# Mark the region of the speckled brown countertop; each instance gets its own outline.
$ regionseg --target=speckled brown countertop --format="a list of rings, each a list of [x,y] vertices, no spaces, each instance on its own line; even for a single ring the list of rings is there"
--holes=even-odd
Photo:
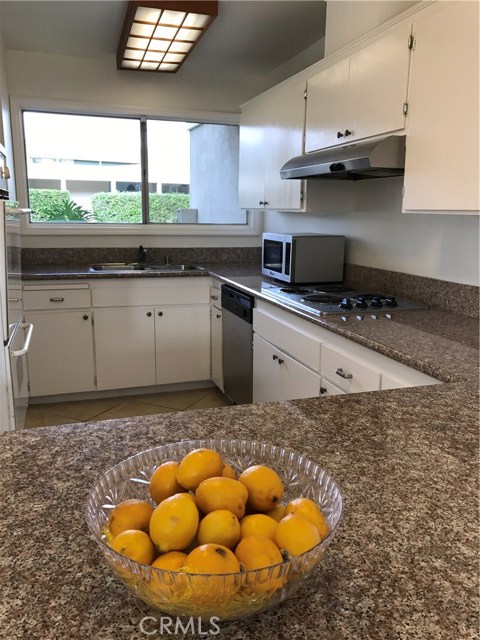
[[[179,413],[38,429],[0,436],[0,480],[3,514],[0,524],[3,596],[0,604],[1,638],[18,639],[138,640],[146,637],[138,627],[142,617],[161,615],[130,595],[119,581],[112,577],[85,525],[85,502],[90,488],[109,467],[142,449],[186,438],[225,437],[256,439],[302,451],[329,471],[338,482],[344,498],[344,516],[338,534],[319,569],[294,597],[274,610],[224,628],[217,637],[232,640],[287,638],[311,640],[445,640],[478,638],[478,349],[478,321],[451,313],[430,311],[395,314],[395,319],[353,323],[304,317],[417,368],[435,373],[448,384],[425,387]],[[259,276],[253,273],[219,272],[215,274],[253,291]]]

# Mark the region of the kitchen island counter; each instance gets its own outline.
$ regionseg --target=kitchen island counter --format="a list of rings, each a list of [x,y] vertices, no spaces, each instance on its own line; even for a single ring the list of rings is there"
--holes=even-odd
[[[288,638],[311,640],[434,640],[478,637],[478,401],[475,381],[434,386],[277,403],[249,405],[46,428],[3,434],[0,443],[0,480],[2,488],[3,517],[0,523],[3,597],[0,606],[3,638],[20,639],[136,640],[161,634],[145,635],[138,626],[145,615],[159,619],[161,614],[136,599],[109,571],[85,524],[85,504],[90,489],[108,468],[140,450],[183,439],[211,437],[254,439],[285,446],[306,454],[334,476],[344,496],[344,517],[335,539],[321,565],[293,597],[272,611],[224,627],[217,637],[234,640]]]

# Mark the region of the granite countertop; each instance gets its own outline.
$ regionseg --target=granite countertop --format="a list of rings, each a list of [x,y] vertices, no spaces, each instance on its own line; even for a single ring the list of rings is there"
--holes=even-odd
[[[3,434],[0,440],[0,474],[4,511],[0,527],[3,596],[0,608],[3,636],[10,639],[49,639],[139,640],[146,637],[138,627],[142,617],[161,615],[133,597],[107,568],[85,525],[85,504],[89,490],[108,468],[140,450],[186,438],[229,437],[261,440],[301,451],[331,473],[340,486],[344,499],[344,517],[337,535],[319,569],[295,595],[274,610],[224,627],[218,637],[230,640],[260,640],[273,637],[312,640],[447,640],[478,637],[478,320],[442,311],[397,312],[395,319],[344,323],[337,317],[324,320],[301,313],[296,314],[436,377],[447,384],[378,392],[249,405],[46,428]],[[209,273],[262,297],[260,274],[251,267],[209,265]]]

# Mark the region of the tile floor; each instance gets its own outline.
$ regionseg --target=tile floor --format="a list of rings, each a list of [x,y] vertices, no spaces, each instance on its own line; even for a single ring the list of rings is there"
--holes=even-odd
[[[29,406],[26,417],[25,428],[33,428],[37,427],[112,419],[205,408],[212,408],[232,405],[216,386],[210,388],[109,398],[34,405]]]

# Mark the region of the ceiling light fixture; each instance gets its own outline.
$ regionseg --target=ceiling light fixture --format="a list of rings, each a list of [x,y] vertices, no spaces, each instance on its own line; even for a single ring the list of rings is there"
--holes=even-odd
[[[146,0],[129,2],[117,54],[117,68],[121,70],[131,70],[176,73],[206,30],[218,14],[218,2],[198,0],[186,1],[178,0],[152,1]]]

